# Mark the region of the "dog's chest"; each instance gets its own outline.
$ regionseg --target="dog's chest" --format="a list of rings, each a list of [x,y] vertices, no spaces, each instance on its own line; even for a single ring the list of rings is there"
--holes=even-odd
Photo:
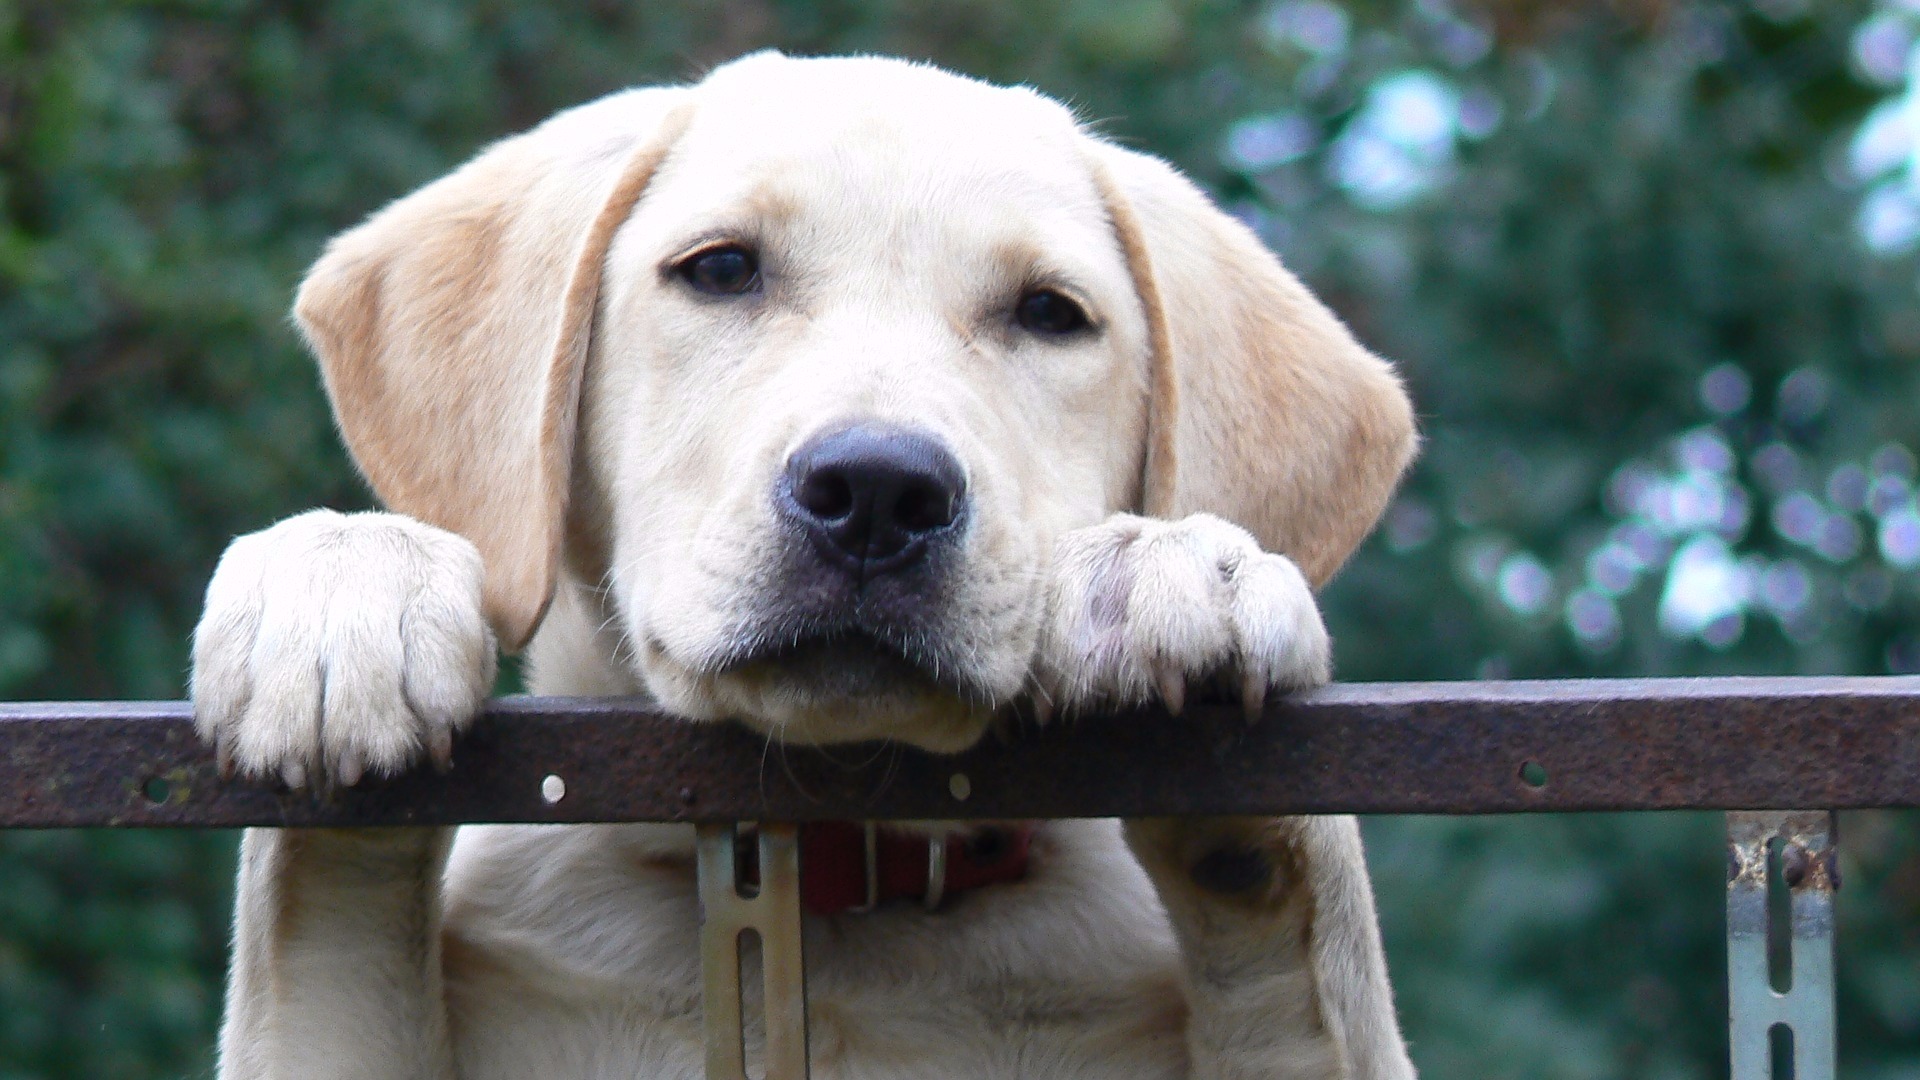
[[[810,1014],[812,1076],[819,1080],[926,1078],[1079,1078],[1111,1080],[1184,1076],[1183,1013],[1174,988],[1138,987],[1134,993],[1091,993],[1078,1006],[996,1007],[996,1003],[958,998],[944,987],[899,988],[894,994],[843,995],[815,993]],[[663,1015],[638,1002],[582,1002],[520,994],[483,1017],[469,1008],[455,1015],[460,1073],[463,1080],[522,1080],[529,1076],[566,1080],[702,1077],[703,1048],[698,1012]],[[758,1031],[748,1036],[749,1061],[759,1061]]]
[[[943,1077],[1175,1077],[1184,1073],[1184,1009],[1174,944],[1152,893],[1113,831],[1098,823],[1077,823],[1071,836],[1053,836],[1032,880],[969,895],[932,916],[902,904],[870,915],[807,920],[806,940],[813,1075],[818,1078]],[[451,876],[447,952],[448,997],[463,1079],[701,1077],[703,1060],[696,902],[683,867],[652,833],[544,831],[489,836],[482,851],[462,853]]]

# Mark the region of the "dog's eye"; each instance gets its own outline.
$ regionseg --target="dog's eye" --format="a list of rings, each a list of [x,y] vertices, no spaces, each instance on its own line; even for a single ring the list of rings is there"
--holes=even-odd
[[[680,276],[700,292],[723,296],[744,294],[755,289],[760,281],[756,254],[744,246],[729,244],[703,250],[682,261],[676,268]]]
[[[1024,294],[1016,304],[1015,317],[1020,326],[1034,333],[1049,336],[1065,336],[1084,329],[1090,324],[1086,313],[1076,302],[1059,292],[1049,289],[1037,289]]]

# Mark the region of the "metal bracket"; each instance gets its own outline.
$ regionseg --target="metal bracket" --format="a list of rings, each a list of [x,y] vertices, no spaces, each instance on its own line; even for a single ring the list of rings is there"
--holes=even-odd
[[[1738,811],[1727,813],[1729,864],[1727,914],[1731,1080],[1833,1080],[1836,1070],[1833,970],[1833,895],[1839,884],[1833,813],[1825,811]],[[1784,890],[1786,912],[1775,912],[1775,898]]]
[[[761,1080],[805,1080],[809,1076],[805,974],[802,951],[798,829],[792,825],[763,824],[758,827],[758,889],[751,897],[743,895],[737,871],[742,829],[722,824],[698,826],[697,862],[707,1080],[747,1080],[747,1048],[753,1033],[744,1021],[741,942],[748,930],[759,935],[765,1044]]]
[[[930,912],[938,910],[943,900],[947,875],[948,841],[945,836],[935,836],[928,839],[928,869],[926,886],[923,898],[923,908]]]
[[[878,821],[868,820],[863,823],[863,845],[865,896],[863,904],[848,911],[853,914],[869,914],[876,910],[879,902],[880,872],[878,864]]]

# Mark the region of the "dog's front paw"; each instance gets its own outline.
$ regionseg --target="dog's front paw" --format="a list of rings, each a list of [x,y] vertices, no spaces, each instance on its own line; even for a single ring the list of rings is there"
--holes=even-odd
[[[1263,552],[1246,530],[1204,513],[1169,522],[1119,514],[1098,525],[1068,533],[1057,544],[1037,664],[1035,693],[1046,708],[1141,704],[1157,694],[1172,712],[1180,712],[1190,682],[1222,676],[1236,679],[1248,716],[1257,716],[1269,691],[1299,689],[1324,683],[1330,676],[1330,643],[1310,588],[1296,565],[1284,556]]]
[[[482,559],[471,543],[453,534],[398,515],[312,511],[235,540],[223,556],[208,587],[205,610],[195,632],[191,691],[198,730],[216,747],[223,771],[256,777],[279,776],[289,787],[356,783],[365,773],[394,774],[428,756],[444,768],[450,761],[453,735],[473,717],[493,684],[496,662],[494,638],[481,611]]]

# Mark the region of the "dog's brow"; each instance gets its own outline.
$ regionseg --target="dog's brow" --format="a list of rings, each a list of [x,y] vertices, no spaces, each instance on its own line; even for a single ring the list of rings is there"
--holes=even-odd
[[[1059,275],[1051,269],[1052,263],[1044,249],[1027,239],[1020,238],[1000,241],[994,245],[991,256],[996,267],[1006,279],[1016,281],[1043,279],[1051,280]]]
[[[770,180],[763,180],[752,188],[741,201],[740,211],[747,218],[769,226],[785,224],[798,216],[800,209],[800,200],[792,191]]]
[[[744,195],[723,210],[716,212],[706,224],[683,236],[671,245],[665,262],[677,262],[710,245],[731,241],[757,242],[763,235],[792,221],[800,213],[800,200],[791,192],[771,180],[763,180],[755,185]]]
[[[1080,283],[1080,277],[1066,268],[1044,247],[1025,237],[998,241],[989,251],[996,280],[1021,289],[1055,288],[1072,296],[1091,311],[1092,305]]]

